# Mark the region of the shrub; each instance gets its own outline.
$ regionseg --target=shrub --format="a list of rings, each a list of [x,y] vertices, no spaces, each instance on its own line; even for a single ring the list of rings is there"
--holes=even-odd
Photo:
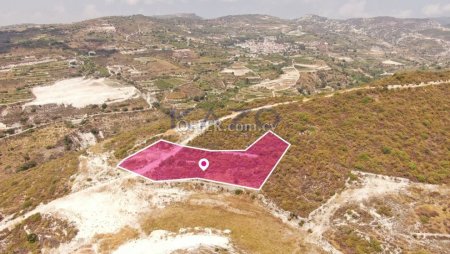
[[[73,143],[72,139],[68,136],[66,135],[64,138],[64,142],[65,148],[66,150],[70,150],[71,148],[72,143]]]
[[[352,173],[349,173],[349,178],[350,182],[353,182],[358,180],[358,176]]]
[[[21,166],[18,168],[17,172],[25,171],[34,167],[38,165],[37,164],[35,161],[28,161],[26,162]]]
[[[27,236],[27,241],[30,243],[34,243],[38,241],[39,239],[37,235],[33,233],[29,234]]]
[[[32,206],[33,204],[34,203],[30,200],[26,200],[22,205],[22,208],[25,209],[26,209]]]
[[[382,205],[378,207],[377,208],[377,213],[381,215],[383,215],[387,217],[392,217],[393,215],[391,208],[387,206],[383,205]]]
[[[390,154],[392,152],[391,148],[387,147],[383,147],[382,150],[383,154]]]

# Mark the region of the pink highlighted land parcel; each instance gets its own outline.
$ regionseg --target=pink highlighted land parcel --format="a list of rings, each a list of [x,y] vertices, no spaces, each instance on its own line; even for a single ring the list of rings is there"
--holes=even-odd
[[[210,150],[179,145],[165,140],[161,140],[126,158],[117,165],[123,169],[133,172],[154,181],[173,181],[199,179],[253,189],[261,189],[275,168],[289,148],[290,144],[272,132],[270,130],[261,137],[245,150]]]

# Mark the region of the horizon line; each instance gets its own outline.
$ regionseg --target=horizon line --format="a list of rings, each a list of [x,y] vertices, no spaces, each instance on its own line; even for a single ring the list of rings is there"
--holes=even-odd
[[[91,21],[99,19],[121,17],[125,17],[142,16],[150,18],[162,18],[166,17],[167,19],[174,18],[190,18],[181,16],[184,15],[190,15],[195,16],[201,19],[206,21],[211,20],[215,20],[228,17],[251,16],[266,16],[274,18],[285,21],[294,21],[303,18],[312,17],[316,17],[325,18],[329,20],[340,20],[342,21],[358,19],[390,18],[393,18],[401,20],[409,20],[413,19],[420,20],[434,20],[439,19],[446,18],[450,19],[450,16],[426,17],[398,17],[386,15],[353,17],[342,18],[322,16],[317,14],[307,14],[294,18],[284,18],[269,14],[259,13],[235,14],[224,15],[215,17],[207,18],[201,16],[195,13],[187,12],[177,12],[179,13],[157,14],[151,15],[147,15],[140,13],[124,15],[109,15],[83,19],[75,21],[60,22],[50,23],[31,23],[25,22],[12,24],[0,25],[0,28],[5,28],[15,26],[40,26],[63,25],[68,25]]]

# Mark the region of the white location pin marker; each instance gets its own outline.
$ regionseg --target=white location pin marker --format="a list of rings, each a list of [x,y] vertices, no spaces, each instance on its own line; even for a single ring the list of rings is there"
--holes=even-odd
[[[209,166],[209,162],[206,158],[202,158],[204,159],[199,160],[198,164],[202,171],[205,171]]]

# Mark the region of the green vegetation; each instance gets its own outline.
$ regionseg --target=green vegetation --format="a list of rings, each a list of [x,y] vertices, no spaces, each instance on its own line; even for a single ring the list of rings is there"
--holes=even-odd
[[[36,161],[29,161],[25,162],[22,166],[18,168],[17,172],[24,171],[25,171],[36,166],[37,165]]]
[[[89,76],[93,75],[99,77],[108,77],[110,76],[109,72],[105,67],[98,64],[92,59],[90,58],[84,58],[83,64],[81,67],[80,72],[82,75]]]
[[[439,86],[396,91],[376,90],[359,91],[336,95],[330,98],[317,98],[307,103],[294,103],[273,108],[281,117],[281,123],[275,128],[275,132],[290,142],[292,146],[263,189],[264,193],[274,200],[284,209],[306,215],[344,186],[351,170],[358,170],[393,176],[407,177],[413,180],[431,183],[450,183],[449,140],[450,117],[448,113],[450,106],[450,85]],[[261,130],[249,132],[225,131],[209,131],[192,142],[192,145],[216,149],[238,149],[249,145],[265,131]],[[255,123],[255,114],[251,113],[240,120],[241,124]],[[271,123],[274,117],[270,114],[262,115],[260,121]],[[222,124],[227,125],[232,122],[228,121]]]
[[[31,253],[36,254],[41,253],[43,248],[55,247],[72,239],[77,234],[77,230],[71,225],[68,222],[54,218],[48,218],[47,216],[43,216],[39,213],[37,213],[32,215],[23,221],[6,234],[1,234],[4,232],[0,232],[4,245],[2,247],[5,252],[3,253]],[[23,229],[27,227],[27,231]]]
[[[139,133],[139,137],[148,137],[147,143],[155,142],[156,138],[152,139],[150,138],[154,135],[165,132],[166,130],[170,129],[170,118],[163,118],[158,121],[153,122],[140,126],[138,126],[127,131],[122,132],[115,136],[104,144],[104,148],[108,150],[113,150],[115,157],[119,159],[125,157],[131,153],[131,152],[137,150],[134,146],[138,137],[136,134]]]
[[[282,68],[286,66],[286,63],[284,62],[278,65],[275,65],[269,62],[268,63],[264,62],[263,63],[259,62],[255,62],[248,65],[248,69],[249,67],[251,69],[261,77],[261,79],[274,79],[278,78],[281,74],[283,74]]]
[[[185,80],[174,78],[165,78],[163,79],[159,79],[155,81],[155,84],[159,89],[164,90],[169,90],[174,88],[186,82]]]
[[[27,235],[27,239],[29,243],[34,243],[39,240],[37,235],[33,233]]]
[[[338,232],[338,235],[336,241],[339,245],[340,249],[345,253],[354,254],[363,254],[382,253],[382,249],[381,244],[379,241],[372,237],[368,240],[364,239],[359,233],[352,229],[348,227],[341,227]]]
[[[438,81],[440,80],[445,81],[450,80],[450,70],[445,70],[443,71],[410,71],[400,72],[396,73],[392,76],[375,81],[368,85],[375,86],[399,85],[412,84],[418,84],[422,82]]]

